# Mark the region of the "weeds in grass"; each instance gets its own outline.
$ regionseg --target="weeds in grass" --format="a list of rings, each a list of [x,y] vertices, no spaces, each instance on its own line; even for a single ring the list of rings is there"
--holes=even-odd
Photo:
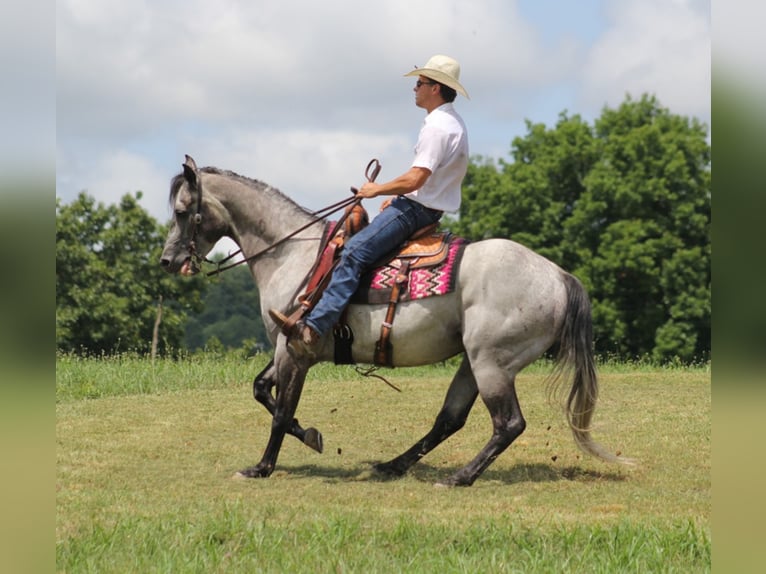
[[[246,385],[271,361],[271,353],[260,353],[250,357],[238,351],[216,353],[181,353],[172,358],[162,358],[152,361],[140,354],[128,352],[114,355],[84,356],[71,353],[57,353],[56,394],[57,401],[139,394],[153,394],[171,391],[221,388]],[[690,372],[710,374],[710,362],[687,366],[676,364],[658,365],[645,358],[627,362],[610,357],[599,363],[599,372],[606,374],[619,374]],[[461,358],[454,357],[446,361],[428,366],[403,369],[385,369],[380,372],[390,379],[416,378],[426,376],[450,379],[458,368]],[[309,376],[312,381],[328,382],[362,378],[352,366],[338,366],[328,363],[320,363],[312,368]],[[523,370],[524,375],[550,374],[554,368],[553,360],[543,357]]]
[[[231,481],[233,472],[257,461],[268,436],[270,417],[250,396],[249,383],[270,359],[267,354],[247,359],[227,354],[214,358],[200,356],[152,361],[132,355],[84,359],[65,354],[57,359],[57,476],[56,559],[59,572],[603,572],[706,572],[710,570],[710,369],[604,366],[595,430],[607,443],[642,461],[638,470],[626,470],[587,459],[575,448],[562,414],[547,403],[543,384],[550,365],[535,364],[516,381],[528,430],[468,489],[433,489],[432,484],[467,464],[489,437],[491,427],[480,401],[463,429],[397,481],[379,481],[370,476],[370,463],[399,454],[431,427],[456,364],[388,371],[386,375],[399,380],[403,393],[357,376],[351,368],[322,365],[313,371],[297,416],[324,432],[325,454],[318,455],[290,437],[286,440],[275,474],[266,480]]]

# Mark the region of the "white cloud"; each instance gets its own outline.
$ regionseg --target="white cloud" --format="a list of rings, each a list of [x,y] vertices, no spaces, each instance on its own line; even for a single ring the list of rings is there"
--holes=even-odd
[[[369,160],[376,156],[383,165],[381,179],[394,177],[407,168],[412,155],[412,142],[400,136],[370,135],[349,131],[296,129],[252,131],[235,130],[216,140],[202,139],[188,144],[199,165],[211,165],[262,180],[280,189],[306,208],[318,209],[346,197],[351,186],[359,186],[364,181],[363,172]]]
[[[605,103],[613,107],[620,104],[629,92],[636,100],[644,93],[651,93],[657,96],[661,104],[676,113],[695,116],[709,122],[710,112],[710,50],[710,3],[687,0],[625,0],[608,4],[609,28],[593,47],[586,61],[583,76],[582,98],[585,106],[598,111]]]
[[[65,110],[58,121],[61,132],[102,133],[130,136],[156,124],[177,121],[274,124],[299,121],[327,127],[327,119],[317,109],[356,107],[397,109],[391,99],[409,84],[395,82],[411,65],[423,63],[433,53],[447,51],[462,62],[467,83],[490,97],[515,84],[539,84],[539,77],[552,77],[563,68],[550,54],[540,54],[541,46],[535,31],[517,15],[515,2],[495,0],[486,3],[394,0],[379,4],[372,15],[365,6],[345,0],[260,2],[244,2],[233,0],[146,3],[121,3],[114,0],[63,0],[57,3],[57,55],[59,108]]]
[[[472,152],[497,159],[523,129],[523,118],[550,123],[563,109],[593,118],[604,104],[619,105],[627,90],[635,95],[651,91],[675,113],[709,116],[709,3],[674,0],[604,0],[608,29],[601,31],[591,22],[556,23],[557,34],[544,33],[545,21],[525,21],[519,8],[522,1],[392,0],[370,7],[350,0],[283,0],[279,2],[232,0],[135,0],[60,0],[57,4],[57,193],[67,201],[84,188],[101,201],[114,202],[125,193],[143,189],[145,207],[163,221],[168,213],[165,203],[169,181],[180,169],[184,152],[194,156],[199,165],[212,165],[266,181],[308,207],[318,208],[344,197],[350,185],[361,185],[363,168],[372,156],[383,163],[382,181],[406,170],[423,113],[413,105],[412,79],[401,77],[414,65],[423,64],[433,53],[448,53],[461,61],[463,82],[473,99],[456,103],[468,125]],[[589,27],[588,35],[568,33],[578,27]],[[553,5],[549,18],[558,17]]]
[[[142,197],[139,203],[154,217],[160,221],[168,220],[170,213],[167,200],[171,175],[165,173],[154,164],[145,156],[120,149],[108,150],[101,157],[91,158],[87,163],[71,164],[72,156],[65,153],[60,153],[57,162],[59,171],[64,173],[63,182],[60,176],[58,183],[73,189],[77,185],[77,192],[84,191],[105,204],[116,204],[127,193],[133,194],[138,191],[142,191]],[[71,194],[65,195],[57,193],[66,201],[72,200]]]

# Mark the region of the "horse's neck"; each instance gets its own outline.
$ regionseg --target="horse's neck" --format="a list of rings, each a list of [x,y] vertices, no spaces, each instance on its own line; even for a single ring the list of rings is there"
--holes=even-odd
[[[234,240],[242,250],[245,258],[263,252],[248,263],[257,285],[263,302],[264,297],[275,300],[264,304],[275,306],[281,306],[278,300],[292,295],[308,272],[314,260],[323,228],[321,223],[315,224],[288,240],[272,249],[266,250],[313,219],[309,214],[279,192],[264,184],[258,187],[238,180],[219,177],[210,188],[227,213]]]

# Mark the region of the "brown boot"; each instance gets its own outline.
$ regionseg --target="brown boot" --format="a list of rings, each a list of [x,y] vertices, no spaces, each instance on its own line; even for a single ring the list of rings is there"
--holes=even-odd
[[[312,328],[305,324],[303,320],[299,320],[294,326],[287,338],[287,344],[295,353],[306,356],[312,357],[316,357],[316,347],[320,337]]]
[[[299,320],[285,331],[285,326],[288,322],[289,318],[278,310],[274,309],[269,309],[269,315],[271,318],[287,336],[287,343],[294,351],[305,354],[314,354],[313,349],[319,341],[320,337],[312,328],[305,324],[303,320]]]
[[[294,324],[287,327],[289,321],[289,317],[283,313],[276,309],[269,309],[268,313],[270,317],[279,328],[285,335],[289,336]]]

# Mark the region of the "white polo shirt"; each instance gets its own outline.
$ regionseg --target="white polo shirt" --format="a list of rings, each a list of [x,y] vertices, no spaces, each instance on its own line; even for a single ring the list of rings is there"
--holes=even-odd
[[[411,166],[430,169],[431,173],[423,187],[407,195],[427,207],[438,210],[452,212],[459,210],[461,199],[461,183],[466,173],[469,160],[469,151],[467,133],[463,120],[457,113],[451,103],[445,103],[426,116],[415,147],[415,157]]]

